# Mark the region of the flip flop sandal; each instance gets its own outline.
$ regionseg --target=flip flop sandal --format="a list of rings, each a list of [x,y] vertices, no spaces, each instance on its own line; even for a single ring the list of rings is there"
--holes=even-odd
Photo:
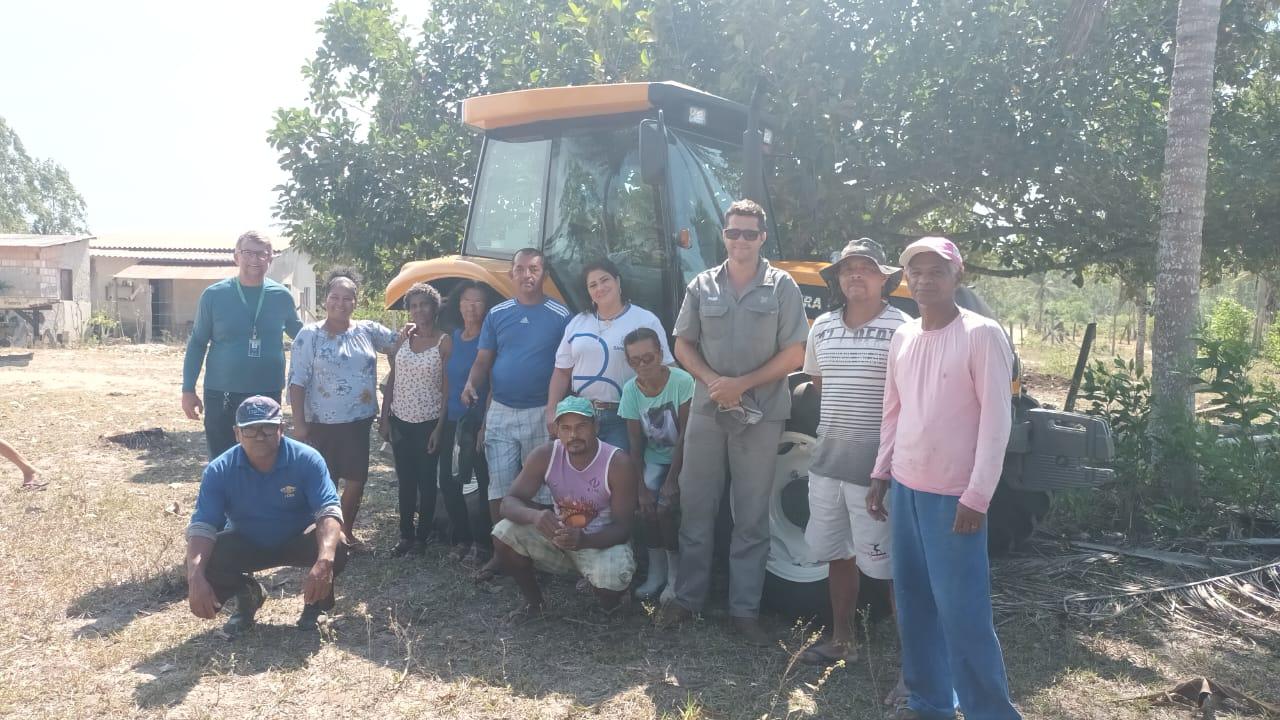
[[[544,606],[536,610],[527,604],[525,604],[508,614],[504,619],[505,624],[513,626],[519,626],[547,618],[547,612]]]
[[[479,548],[473,545],[468,553],[461,560],[462,564],[467,567],[472,568],[482,567],[490,559],[487,553],[483,553]]]
[[[829,666],[843,660],[848,664],[857,659],[857,652],[855,648],[849,647],[845,648],[843,653],[832,649],[842,647],[829,642],[823,642],[806,649],[798,658],[801,663],[818,666]]]

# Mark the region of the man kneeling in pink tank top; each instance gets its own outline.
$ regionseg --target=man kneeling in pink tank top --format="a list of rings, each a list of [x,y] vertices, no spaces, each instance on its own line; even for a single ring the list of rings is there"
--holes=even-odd
[[[618,609],[631,583],[636,564],[630,541],[637,502],[637,476],[624,451],[597,439],[594,409],[589,400],[571,395],[556,405],[556,439],[532,452],[500,506],[501,521],[493,528],[495,554],[504,572],[516,580],[526,603],[508,619],[518,621],[543,614],[543,598],[534,570],[560,574],[582,574],[607,612]],[[551,509],[532,502],[545,483],[555,504]]]

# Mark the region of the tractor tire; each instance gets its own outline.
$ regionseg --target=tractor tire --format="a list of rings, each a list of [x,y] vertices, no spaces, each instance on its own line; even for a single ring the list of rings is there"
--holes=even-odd
[[[827,564],[810,562],[804,532],[809,517],[808,496],[808,471],[809,459],[814,442],[813,436],[788,430],[780,438],[774,485],[771,492],[769,516],[770,520],[770,550],[766,565],[766,576],[761,601],[762,609],[791,620],[816,621],[829,627],[831,613],[828,599]]]

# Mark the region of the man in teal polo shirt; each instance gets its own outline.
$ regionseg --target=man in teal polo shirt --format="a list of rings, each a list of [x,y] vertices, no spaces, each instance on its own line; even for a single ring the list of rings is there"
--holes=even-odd
[[[182,407],[187,417],[194,420],[203,412],[209,459],[213,460],[237,443],[232,429],[235,410],[248,397],[259,394],[280,400],[285,378],[283,334],[294,337],[302,326],[292,296],[287,288],[265,276],[272,259],[271,240],[251,230],[237,238],[234,254],[238,272],[236,277],[217,282],[205,289],[200,298],[184,361],[182,392]],[[206,365],[203,399],[195,392],[202,365]]]
[[[281,406],[269,397],[255,396],[244,401],[235,412],[235,435],[239,444],[209,463],[203,474],[195,510],[187,530],[187,566],[190,608],[195,616],[211,620],[226,600],[236,597],[236,610],[223,629],[231,636],[253,625],[256,612],[265,600],[265,589],[250,573],[280,566],[310,567],[303,589],[305,604],[298,629],[315,629],[320,615],[334,606],[333,580],[344,568],[348,549],[342,541],[340,503],[321,455],[311,447],[283,436]]]

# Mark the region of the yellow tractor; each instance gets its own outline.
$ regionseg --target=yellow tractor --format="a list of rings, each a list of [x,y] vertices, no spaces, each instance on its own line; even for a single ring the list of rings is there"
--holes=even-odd
[[[753,198],[770,210],[766,256],[798,281],[810,320],[830,307],[830,291],[818,273],[827,263],[813,259],[787,259],[786,239],[778,233],[765,180],[773,133],[752,108],[673,82],[655,82],[532,89],[469,98],[462,103],[462,122],[483,134],[484,140],[461,254],[406,263],[386,289],[386,307],[397,307],[411,284],[429,281],[445,293],[461,277],[485,282],[499,294],[511,297],[510,258],[520,247],[542,248],[547,258],[546,292],[576,311],[588,306],[585,288],[578,280],[581,268],[595,258],[608,257],[620,267],[633,302],[654,311],[671,329],[687,284],[699,272],[723,262],[722,216],[732,200]],[[1051,490],[1096,485],[1108,480],[1110,471],[1088,466],[1110,458],[1110,433],[1105,423],[1089,417],[1040,410],[1015,377],[1011,379],[1016,423],[1000,491],[991,508],[991,548],[1000,551],[1027,537],[1048,507]],[[791,380],[796,403],[780,448],[771,514],[772,536],[767,593],[786,598],[770,604],[795,607],[794,597],[819,595],[817,585],[825,584],[826,566],[809,562],[802,532],[808,517],[807,490],[808,461],[816,430],[818,405],[806,378],[798,372]],[[991,310],[967,288],[956,296],[961,305],[991,317]],[[904,283],[888,299],[914,316],[918,313]],[[830,238],[829,246],[842,246],[848,238]]]

